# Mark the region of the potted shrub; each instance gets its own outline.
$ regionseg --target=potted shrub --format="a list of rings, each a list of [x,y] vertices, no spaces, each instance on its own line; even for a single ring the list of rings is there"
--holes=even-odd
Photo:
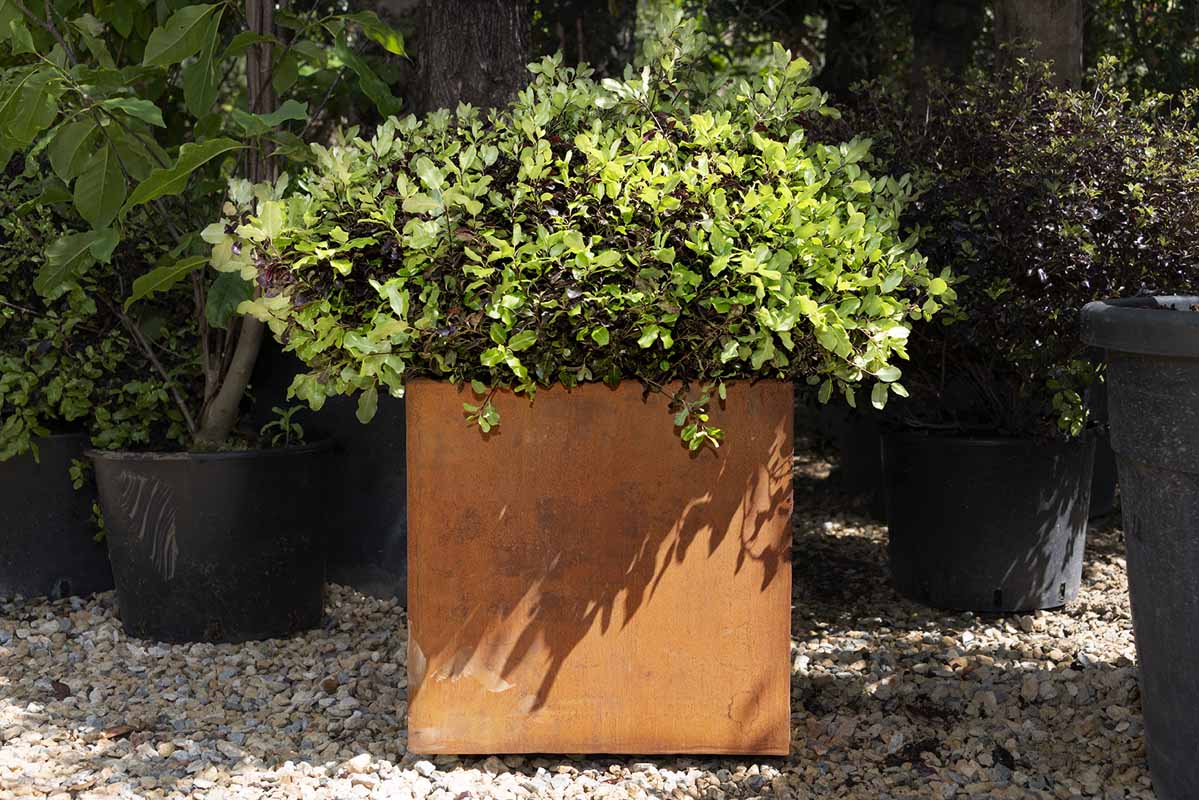
[[[653,39],[642,66],[600,84],[551,57],[531,66],[532,82],[512,105],[484,116],[471,107],[386,122],[370,139],[351,137],[325,149],[288,198],[238,206],[238,213],[213,228],[215,266],[258,278],[265,291],[244,305],[311,368],[293,382],[292,393],[316,406],[337,395],[357,394],[360,417],[370,420],[381,392],[406,397],[409,519],[409,748],[417,752],[698,752],[785,753],[788,748],[792,379],[800,378],[852,399],[860,382],[879,406],[896,391],[910,322],[935,313],[946,286],[897,233],[908,183],[867,172],[868,140],[828,143],[808,138],[804,127],[827,110],[805,64],[779,49],[749,81],[717,82],[696,62],[691,29],[676,27]]]
[[[921,196],[910,207],[904,222],[921,234],[921,247],[932,263],[953,267],[956,311],[914,331],[908,347],[912,362],[905,381],[912,399],[888,408],[900,428],[884,438],[891,569],[897,588],[913,598],[940,607],[989,611],[1012,611],[1059,606],[1075,597],[1081,578],[1094,446],[1085,399],[1097,381],[1098,365],[1073,333],[1081,306],[1099,297],[1136,291],[1142,284],[1169,280],[1179,252],[1189,252],[1193,238],[1188,214],[1171,214],[1180,201],[1159,174],[1187,166],[1180,151],[1149,150],[1161,103],[1133,104],[1114,87],[1106,69],[1092,94],[1054,91],[1043,68],[1018,66],[989,80],[930,93],[927,123],[914,126],[897,103],[880,94],[863,104],[861,124],[879,130],[894,169],[910,169],[921,175]],[[1171,213],[1150,212],[1160,204]]]
[[[168,440],[178,439],[183,427],[163,388],[109,308],[122,278],[113,271],[97,271],[61,285],[49,299],[38,294],[33,283],[43,263],[42,250],[74,222],[44,209],[28,207],[42,164],[14,159],[4,174],[0,195],[0,486],[4,494],[0,507],[0,596],[88,594],[113,588],[105,546],[93,515],[96,496],[93,483],[82,468],[89,439],[113,447],[148,441],[152,435]],[[158,330],[157,345],[176,350],[181,343],[172,331]],[[137,262],[135,247],[127,243],[124,261]]]
[[[120,246],[141,231],[152,268],[135,275],[109,308],[168,393],[184,428],[182,447],[161,437],[125,450],[122,442],[99,441],[92,452],[123,624],[131,635],[162,639],[231,641],[282,635],[319,624],[323,592],[323,513],[330,500],[322,490],[322,443],[295,443],[299,429],[286,416],[263,435],[237,427],[262,335],[262,325],[232,312],[257,289],[239,276],[207,273],[208,250],[199,233],[218,212],[230,179],[240,173],[272,181],[286,158],[307,156],[294,122],[322,120],[324,107],[276,97],[286,91],[338,101],[337,87],[356,81],[373,101],[393,111],[399,104],[356,50],[360,44],[402,50],[398,37],[372,14],[280,15],[290,34],[285,48],[275,37],[274,3],[248,1],[243,16],[233,4],[166,3],[131,11],[127,6],[102,6],[65,23],[60,11],[15,7],[7,20],[0,140],[6,149],[32,154],[45,152],[53,169],[36,204],[70,204],[87,225],[50,243],[35,286],[48,297],[122,257]],[[177,288],[190,296],[187,315],[155,320],[146,303]],[[189,348],[164,348],[148,331],[156,325],[190,337]]]

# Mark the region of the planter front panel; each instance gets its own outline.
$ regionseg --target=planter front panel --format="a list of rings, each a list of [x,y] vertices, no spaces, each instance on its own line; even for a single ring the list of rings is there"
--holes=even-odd
[[[689,453],[680,443],[662,395],[643,396],[641,385],[626,382],[616,389],[597,384],[539,391],[534,403],[506,392],[496,395],[502,425],[486,437],[464,419],[462,402],[477,402],[469,388],[422,380],[407,391],[409,503],[409,750],[420,753],[560,752],[786,754],[789,740],[792,464],[792,386],[776,382],[733,385],[723,406],[712,405],[713,422],[727,433],[721,449]]]

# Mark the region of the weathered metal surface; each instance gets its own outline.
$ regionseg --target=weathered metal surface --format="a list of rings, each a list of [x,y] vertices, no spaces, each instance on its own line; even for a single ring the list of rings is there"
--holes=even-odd
[[[558,752],[786,754],[789,744],[792,463],[792,386],[776,382],[732,385],[726,403],[712,408],[714,424],[727,432],[722,448],[692,454],[681,445],[661,395],[645,396],[637,383],[539,391],[534,404],[504,391],[495,397],[502,425],[486,437],[465,421],[462,404],[474,396],[448,384],[418,380],[407,392],[409,539],[409,750],[420,753]]]

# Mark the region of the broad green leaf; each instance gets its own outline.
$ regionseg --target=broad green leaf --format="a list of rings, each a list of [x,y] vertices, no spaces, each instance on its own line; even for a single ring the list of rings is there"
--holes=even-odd
[[[277,95],[282,95],[293,87],[299,78],[299,64],[295,53],[289,50],[282,53],[272,71],[272,85]]]
[[[4,145],[22,150],[29,145],[39,133],[52,123],[58,112],[57,101],[61,93],[60,82],[49,67],[28,72],[18,80],[12,81],[0,89],[0,136]]]
[[[356,415],[357,419],[363,424],[369,423],[374,417],[377,411],[378,393],[376,385],[372,384],[360,393],[357,406]]]
[[[160,109],[148,100],[137,98],[112,98],[101,102],[101,107],[110,110],[119,110],[126,114],[158,127],[166,127]]]
[[[901,376],[901,370],[895,366],[887,365],[877,371],[876,376],[880,381],[888,383],[898,380]]]
[[[231,115],[234,120],[248,136],[260,136],[287,121],[294,120],[308,120],[308,104],[299,102],[293,99],[288,99],[277,110],[268,114],[252,114],[240,109],[234,109]]]
[[[232,59],[242,57],[252,45],[263,42],[277,42],[278,40],[274,37],[249,31],[243,31],[235,35],[218,60],[223,62]]]
[[[385,23],[372,11],[363,11],[346,15],[345,18],[359,24],[366,36],[384,47],[388,52],[402,56],[406,54],[403,38],[401,34]]]
[[[207,263],[210,258],[206,255],[200,256],[190,256],[172,264],[158,267],[134,280],[129,298],[123,303],[126,309],[136,302],[171,288],[198,268]]]
[[[253,284],[243,279],[238,272],[222,272],[212,283],[208,290],[205,311],[208,323],[215,328],[226,328],[241,302],[249,300],[253,297]]]
[[[609,332],[606,327],[596,327],[591,332],[591,337],[598,345],[603,346],[609,345],[610,337]]]
[[[198,57],[183,68],[182,77],[185,104],[189,112],[197,118],[204,116],[212,109],[218,95],[220,75],[215,57],[215,51],[219,42],[220,14],[210,15],[207,27],[203,34],[203,42]]]
[[[46,259],[34,280],[34,289],[41,295],[52,298],[60,293],[67,282],[78,277],[97,260],[92,248],[100,242],[113,239],[115,232],[108,230],[69,234],[54,241],[46,250]]]
[[[89,118],[60,126],[47,150],[52,168],[62,180],[69,181],[81,172],[90,149],[98,134],[97,124]]]
[[[871,402],[874,408],[881,410],[885,408],[888,397],[888,384],[884,383],[876,383],[873,387],[871,395]]]
[[[334,46],[334,54],[343,64],[357,75],[360,88],[373,102],[383,116],[397,116],[402,110],[402,102],[393,95],[389,87],[370,68],[365,61],[351,51],[344,41],[337,41]]]
[[[152,31],[146,44],[142,64],[149,66],[166,66],[177,63],[199,52],[204,45],[211,15],[219,16],[223,11],[223,5],[186,5],[171,16],[164,25]]]
[[[116,153],[110,145],[106,144],[88,159],[85,168],[75,181],[74,192],[74,204],[81,216],[95,228],[104,228],[115,219],[126,197],[128,187]]]
[[[126,213],[133,208],[163,196],[178,194],[186,187],[189,178],[193,172],[213,159],[233,150],[239,149],[244,146],[231,139],[225,138],[218,138],[199,143],[189,143],[182,145],[179,156],[175,164],[168,168],[157,169],[136,187],[123,208],[122,213]]]
[[[510,350],[517,352],[525,350],[532,346],[537,340],[537,335],[535,331],[526,330],[513,335],[508,342],[508,346]]]

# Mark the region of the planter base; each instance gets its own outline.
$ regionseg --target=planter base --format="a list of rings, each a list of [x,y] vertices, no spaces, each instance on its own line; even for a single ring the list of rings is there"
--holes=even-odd
[[[686,452],[672,426],[665,398],[628,382],[615,389],[596,384],[539,391],[534,404],[505,392],[495,397],[502,424],[487,437],[465,422],[461,405],[473,395],[447,384],[418,380],[407,392],[409,503],[409,750],[419,753],[680,753],[787,754],[789,742],[792,462],[792,386],[774,382],[732,386],[723,407],[712,406],[714,424],[727,432],[720,451]]]

